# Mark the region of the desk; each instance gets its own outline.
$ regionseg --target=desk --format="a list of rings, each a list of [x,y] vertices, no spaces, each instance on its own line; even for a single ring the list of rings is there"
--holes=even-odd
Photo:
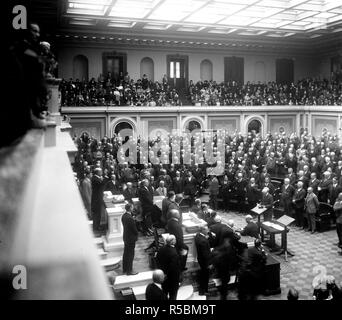
[[[263,243],[264,241],[264,231],[270,234],[271,248],[275,248],[275,235],[277,234],[281,234],[281,247],[282,251],[277,254],[281,254],[284,253],[285,255],[285,261],[287,261],[287,254],[293,255],[294,254],[288,252],[287,247],[287,235],[288,229],[286,226],[282,226],[276,221],[271,221],[267,222],[266,221],[267,224],[263,223],[260,225],[261,231],[261,239]],[[274,225],[278,225],[279,229],[274,227]],[[272,225],[266,225],[269,223]]]
[[[256,205],[255,207],[250,210],[258,216],[258,225],[259,231],[258,229],[259,233],[260,233],[261,215],[262,214],[266,211],[267,211],[267,208],[261,207],[258,206],[260,205]]]

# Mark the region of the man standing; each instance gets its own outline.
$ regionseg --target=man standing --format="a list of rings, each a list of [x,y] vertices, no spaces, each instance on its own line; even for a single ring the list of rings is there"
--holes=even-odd
[[[241,213],[245,212],[245,204],[246,192],[247,182],[244,178],[243,180],[243,175],[240,171],[237,176],[237,179],[234,184],[234,188],[236,196],[238,202],[237,206],[238,205],[239,210]]]
[[[239,272],[239,287],[238,292],[239,300],[252,300],[256,299],[257,295],[261,293],[262,289],[262,277],[264,273],[265,269],[266,261],[266,255],[262,247],[260,239],[256,239],[254,247],[249,248],[245,250],[242,256],[242,261],[241,266]]]
[[[189,248],[188,247],[184,242],[183,235],[183,231],[182,227],[179,222],[180,216],[179,211],[175,209],[171,209],[169,212],[170,216],[170,218],[167,224],[167,227],[168,233],[174,235],[176,239],[176,248],[181,260],[181,271],[186,270],[185,265],[186,267],[186,262]]]
[[[329,204],[333,206],[337,198],[339,193],[342,192],[342,186],[338,184],[338,179],[335,175],[332,180],[332,184],[330,185],[329,192]]]
[[[324,202],[326,203],[328,202],[329,190],[331,183],[332,185],[332,181],[330,178],[330,173],[331,172],[327,171],[323,173],[323,178],[318,187],[318,189],[319,195],[318,193],[319,200],[320,202]]]
[[[320,183],[320,182],[317,178],[317,176],[315,172],[312,172],[310,176],[310,178],[308,186],[311,187],[312,187],[313,191],[317,196],[318,194],[318,187]]]
[[[336,228],[339,242],[337,244],[340,249],[342,249],[342,191],[338,196],[338,197],[333,207],[334,213],[335,211],[336,221]],[[340,251],[340,254],[342,254],[342,251]]]
[[[264,208],[268,209],[263,213],[264,217],[264,221],[268,221],[272,220],[273,214],[273,201],[274,203],[273,197],[269,192],[269,188],[265,187],[262,190],[262,195],[261,204]]]
[[[191,171],[188,171],[187,177],[185,178],[184,183],[184,194],[188,196],[189,198],[189,207],[192,207],[194,202],[194,198],[196,194],[197,190],[197,182],[196,180],[192,175]]]
[[[303,223],[303,219],[305,200],[306,192],[303,188],[303,184],[300,180],[297,184],[297,188],[294,194],[292,202],[293,202],[295,210],[295,217],[297,226],[304,229]]]
[[[284,180],[284,184],[281,189],[281,193],[280,197],[281,203],[284,209],[284,214],[290,216],[292,216],[292,200],[295,190],[295,188],[290,184],[290,180],[289,178],[285,178]]]
[[[92,216],[91,209],[92,189],[92,185],[91,180],[92,174],[89,172],[87,172],[85,177],[81,183],[81,193],[84,205],[86,209],[88,216],[88,217],[90,220]]]
[[[147,234],[153,234],[152,225],[152,214],[154,209],[153,200],[153,193],[151,189],[149,187],[149,179],[145,179],[141,181],[141,186],[139,190],[139,199],[141,204],[145,226],[145,227]]]
[[[162,284],[162,289],[166,296],[171,300],[177,300],[177,294],[179,286],[181,271],[180,262],[180,258],[175,247],[176,243],[176,237],[173,235],[169,235],[166,240],[166,245],[159,249],[156,257],[158,266],[165,274],[166,278]]]
[[[93,218],[93,230],[96,231],[100,231],[101,215],[103,204],[103,191],[104,187],[103,183],[102,170],[101,168],[96,168],[94,172],[94,175],[92,179],[92,191],[91,206]]]
[[[135,248],[135,244],[138,238],[138,231],[134,219],[132,215],[133,208],[133,204],[127,203],[125,207],[126,212],[122,215],[123,235],[124,247],[123,260],[122,265],[123,263],[123,273],[126,273],[128,275],[136,275],[138,272],[133,271],[132,265],[133,265],[134,254]]]
[[[199,295],[203,295],[208,293],[209,270],[211,263],[211,253],[210,246],[208,238],[208,233],[209,231],[207,226],[201,226],[198,232],[195,237],[195,243],[197,251],[197,259],[200,266],[199,283]]]
[[[319,202],[317,196],[313,192],[313,188],[309,187],[307,191],[307,195],[305,199],[305,206],[306,210],[305,211],[308,224],[308,231],[311,231],[312,235],[316,230],[316,220],[315,222],[316,217],[315,216],[318,210],[319,206]]]

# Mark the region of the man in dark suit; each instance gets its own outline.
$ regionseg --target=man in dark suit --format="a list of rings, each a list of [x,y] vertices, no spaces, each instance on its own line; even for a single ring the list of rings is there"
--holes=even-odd
[[[235,192],[238,203],[237,205],[238,205],[239,210],[241,213],[245,212],[246,208],[245,207],[246,194],[247,182],[244,178],[243,180],[243,175],[240,171],[240,173],[238,173],[237,178],[233,186],[234,192]]]
[[[139,190],[139,198],[141,205],[143,213],[143,216],[145,224],[145,228],[148,233],[153,233],[152,226],[152,215],[154,210],[153,197],[153,193],[151,189],[150,187],[149,189],[149,179],[145,179],[141,181],[141,186]]]
[[[174,203],[175,201],[176,196],[174,191],[169,191],[168,194],[168,196],[162,200],[162,217],[161,219],[163,224],[166,225],[168,220],[167,216],[171,203]]]
[[[300,180],[297,184],[297,188],[294,194],[293,199],[292,201],[295,209],[295,217],[297,226],[302,228],[304,229],[303,223],[304,215],[304,211],[306,192],[304,188],[303,189],[303,184]]]
[[[250,172],[250,179],[253,178],[255,179],[255,184],[259,186],[260,182],[260,174],[257,170],[257,166],[254,164],[252,164],[252,170]]]
[[[123,195],[126,201],[133,203],[133,201],[132,199],[137,197],[136,191],[133,188],[133,184],[130,182],[127,183],[127,188],[123,191]]]
[[[197,192],[197,182],[196,180],[192,175],[191,171],[188,171],[187,177],[184,180],[184,194],[188,196],[189,198],[189,207],[193,207],[192,206],[194,202],[194,198]]]
[[[281,203],[284,209],[284,214],[290,216],[292,216],[292,201],[295,190],[295,188],[290,184],[290,180],[289,178],[285,178],[284,181],[284,183],[281,189],[281,193],[280,198]]]
[[[268,221],[272,220],[273,214],[273,201],[274,203],[273,197],[269,192],[269,188],[266,187],[262,189],[262,193],[261,204],[263,207],[267,209],[263,214],[264,216],[264,221]]]
[[[179,194],[184,192],[184,181],[182,177],[180,176],[180,172],[178,171],[176,171],[176,176],[173,180],[173,190],[175,194]]]
[[[329,192],[329,204],[333,206],[340,192],[342,192],[342,186],[338,184],[338,179],[335,175],[332,180],[332,184],[330,185]]]
[[[266,186],[269,190],[269,192],[273,197],[275,189],[274,185],[271,182],[269,177],[265,177],[265,179],[264,183],[261,184],[261,190],[263,190]]]
[[[163,300],[167,300],[167,297],[163,291],[162,286],[163,281],[164,283],[165,277],[164,273],[161,269],[157,269],[153,271],[153,273],[152,277],[153,283],[148,284],[146,288],[145,294],[146,300],[154,301]]]
[[[318,197],[320,202],[323,202],[328,203],[330,185],[332,184],[332,180],[331,179],[330,174],[328,171],[323,173],[323,178],[320,183],[318,187],[318,193],[319,191]]]
[[[134,256],[135,244],[138,238],[138,232],[135,221],[132,216],[133,204],[128,203],[124,206],[126,211],[122,217],[123,232],[124,250],[122,263],[123,267],[123,273],[126,273],[128,275],[134,275],[138,273],[138,272],[133,271],[132,267],[133,263]]]
[[[240,234],[243,236],[248,236],[256,238],[259,238],[259,229],[256,223],[252,221],[254,220],[253,219],[251,215],[247,215],[245,219],[247,224],[241,232],[240,230]]]
[[[295,186],[297,178],[295,173],[294,173],[292,168],[288,168],[288,174],[284,177],[289,178],[290,182],[290,185]]]
[[[156,258],[158,267],[164,272],[166,278],[162,284],[162,289],[166,296],[171,300],[177,300],[177,294],[179,286],[180,278],[181,274],[180,259],[179,255],[175,247],[176,245],[176,237],[170,234],[166,240],[166,245],[159,249]]]
[[[209,230],[207,226],[201,226],[198,232],[195,237],[195,244],[197,251],[197,259],[200,266],[199,283],[199,295],[203,295],[208,293],[209,271],[211,264],[211,253],[210,246],[208,238],[209,238],[208,234]]]
[[[259,190],[257,183],[256,185],[255,179],[256,178],[252,177],[249,182],[246,189],[247,189],[247,193],[246,194],[248,202],[249,210],[250,210],[255,207],[258,202],[260,201],[261,195],[260,188]]]
[[[298,177],[297,182],[301,181],[303,183],[303,187],[306,191],[308,187],[309,179],[304,175],[304,171],[302,170],[301,169],[298,173]]]
[[[102,173],[102,169],[98,168],[96,168],[92,179],[92,188],[91,205],[93,220],[93,230],[96,231],[100,231],[101,215],[103,204],[103,191],[104,187]]]
[[[114,195],[116,195],[120,194],[120,189],[118,183],[117,183],[115,174],[112,174],[110,179],[105,185],[104,191],[109,191]]]
[[[186,270],[185,265],[186,267],[186,262],[189,248],[188,247],[184,242],[183,235],[183,230],[181,225],[179,221],[180,217],[180,215],[179,211],[175,209],[171,209],[169,213],[170,214],[170,218],[168,221],[167,225],[167,229],[168,233],[174,235],[176,238],[176,247],[177,251],[180,256],[181,266],[181,271]]]
[[[211,234],[209,242],[210,240],[210,246],[213,247],[217,247],[223,244],[225,240],[225,239],[229,239],[230,242],[232,246],[237,247],[238,245],[237,243],[240,238],[240,236],[228,225],[224,223],[222,223],[222,219],[221,216],[217,215],[214,218],[214,223],[209,226],[209,227]]]
[[[318,187],[320,183],[320,180],[318,180],[315,172],[312,172],[310,176],[310,178],[309,182],[308,187],[311,187],[312,188],[314,193],[318,196]]]
[[[254,247],[249,248],[245,250],[242,256],[242,260],[241,265],[239,272],[239,276],[238,291],[239,300],[252,300],[256,299],[257,295],[261,293],[262,289],[262,278],[265,270],[266,260],[266,255],[262,247],[260,239],[256,239]]]

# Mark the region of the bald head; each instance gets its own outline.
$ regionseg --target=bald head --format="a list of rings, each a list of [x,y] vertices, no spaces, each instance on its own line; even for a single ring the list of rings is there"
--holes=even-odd
[[[176,237],[174,235],[170,234],[166,239],[166,245],[173,246],[176,244]]]
[[[153,275],[152,276],[153,282],[160,284],[162,284],[163,283],[165,279],[165,275],[163,271],[159,269],[157,269],[153,271]]]
[[[179,211],[176,209],[171,209],[169,213],[170,217],[170,218],[174,218],[179,219],[180,217]]]

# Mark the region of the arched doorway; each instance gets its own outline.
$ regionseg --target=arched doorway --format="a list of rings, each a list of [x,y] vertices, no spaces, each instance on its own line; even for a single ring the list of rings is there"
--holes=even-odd
[[[213,66],[211,61],[207,59],[206,59],[202,61],[200,65],[200,76],[202,81],[208,80],[206,81],[211,81],[213,77]]]
[[[146,57],[142,59],[140,63],[140,77],[142,78],[144,74],[146,74],[148,79],[152,81],[154,81],[154,63],[152,59],[148,57]]]
[[[246,131],[250,132],[255,131],[255,133],[261,133],[262,128],[262,124],[261,123],[259,120],[253,119],[253,120],[249,122],[248,126],[248,130]]]
[[[73,64],[73,78],[74,80],[78,79],[81,81],[83,80],[88,81],[88,60],[86,56],[82,55],[78,55],[74,57]]]
[[[128,122],[123,121],[118,123],[117,123],[114,128],[114,132],[117,136],[118,135],[120,134],[124,140],[126,140],[131,136],[133,135],[133,126]]]
[[[202,128],[200,122],[196,120],[191,120],[186,124],[185,129],[186,132],[190,132],[190,133],[194,131],[195,130],[201,130]]]

